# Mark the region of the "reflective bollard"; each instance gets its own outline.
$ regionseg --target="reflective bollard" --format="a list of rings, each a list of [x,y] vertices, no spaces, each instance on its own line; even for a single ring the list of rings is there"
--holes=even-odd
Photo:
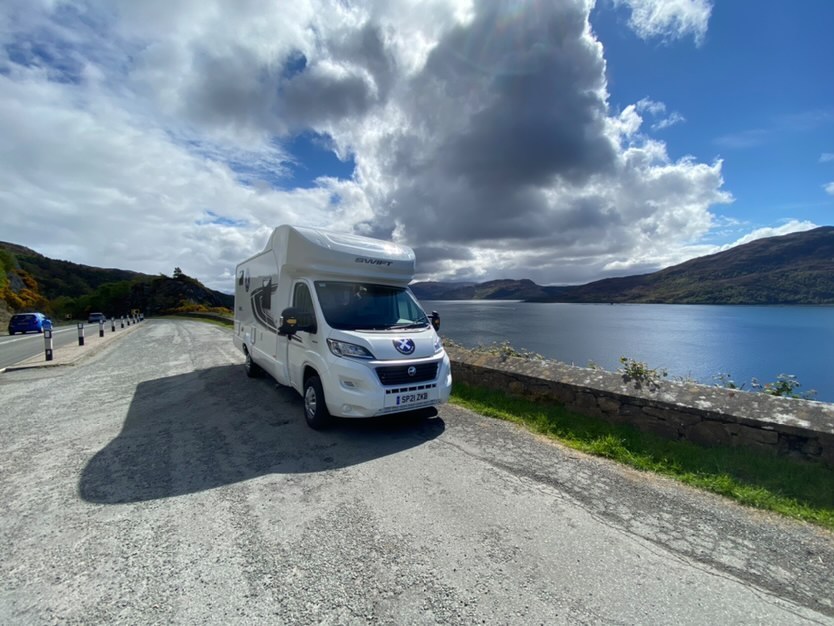
[[[53,338],[51,329],[44,329],[43,333],[44,337],[45,361],[53,361]]]

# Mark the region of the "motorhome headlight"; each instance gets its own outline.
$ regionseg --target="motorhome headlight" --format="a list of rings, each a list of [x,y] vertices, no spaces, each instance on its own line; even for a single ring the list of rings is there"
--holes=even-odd
[[[442,342],[439,336],[436,336],[434,340],[434,353],[436,354],[440,352],[443,348]]]
[[[364,347],[354,344],[342,341],[331,339],[327,339],[327,343],[330,350],[334,355],[341,357],[348,357],[364,359],[374,359],[374,356]]]

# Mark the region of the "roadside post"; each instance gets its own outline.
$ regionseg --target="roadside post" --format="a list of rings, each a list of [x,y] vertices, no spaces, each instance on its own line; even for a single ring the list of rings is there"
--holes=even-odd
[[[111,316],[111,332],[115,332],[115,317],[113,316]]]
[[[44,338],[45,360],[48,361],[53,361],[53,345],[52,328],[45,328],[43,332]]]
[[[127,317],[126,315],[126,322],[128,327],[129,327],[131,323],[131,319],[129,314]]]
[[[80,346],[84,346],[84,325],[81,321],[77,324],[78,336],[78,345]]]
[[[121,328],[123,328],[125,327],[124,322],[124,315],[122,315],[120,319],[121,321]]]
[[[98,323],[99,325],[99,337],[104,337],[104,320],[100,319]]]

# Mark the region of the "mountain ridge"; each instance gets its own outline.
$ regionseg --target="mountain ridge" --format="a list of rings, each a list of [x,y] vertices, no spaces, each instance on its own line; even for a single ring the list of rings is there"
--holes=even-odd
[[[723,251],[693,259],[652,273],[603,279],[577,286],[541,286],[528,280],[503,280],[472,284],[462,288],[457,284],[444,291],[442,283],[415,283],[410,286],[418,298],[439,300],[476,299],[503,299],[536,302],[710,304],[834,304],[834,226],[824,226],[807,231],[759,239]],[[424,289],[422,284],[430,284],[432,289]]]
[[[604,279],[576,286],[541,286],[529,279],[501,279],[482,282],[418,282],[410,286],[420,300],[457,300],[490,299],[538,302],[734,304],[834,304],[834,226],[823,226],[808,231],[760,239],[727,250],[693,259],[652,273]],[[102,310],[111,315],[137,307],[148,313],[201,308],[232,308],[234,296],[209,289],[176,268],[173,278],[111,268],[101,268],[52,259],[18,244],[0,242],[0,307],[5,314],[9,311],[42,309],[57,316],[85,317],[90,310]]]

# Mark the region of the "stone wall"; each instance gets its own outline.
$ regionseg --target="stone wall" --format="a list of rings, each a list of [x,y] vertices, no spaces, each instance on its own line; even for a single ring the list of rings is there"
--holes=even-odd
[[[453,380],[470,385],[498,389],[533,400],[555,401],[578,413],[597,417],[616,424],[629,424],[641,430],[671,439],[686,440],[703,445],[722,445],[747,447],[807,460],[820,461],[834,467],[834,404],[795,399],[689,383],[680,383],[664,380],[656,385],[642,385],[617,373],[573,366],[553,361],[539,361],[472,351],[455,346],[446,348],[452,361]]]

